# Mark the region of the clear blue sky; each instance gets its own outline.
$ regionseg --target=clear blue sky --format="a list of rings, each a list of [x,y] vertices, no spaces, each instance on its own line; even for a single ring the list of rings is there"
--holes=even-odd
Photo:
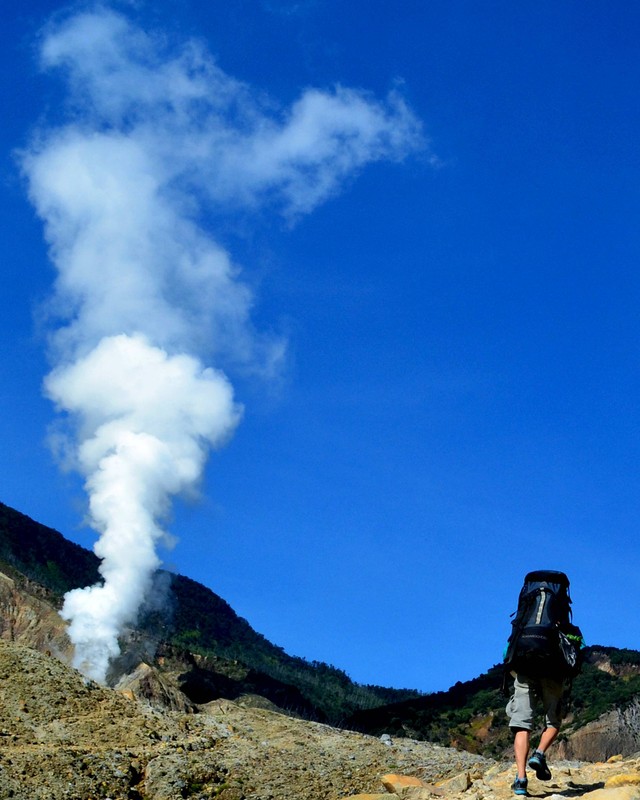
[[[226,75],[245,85],[276,118],[311,87],[331,93],[336,85],[365,92],[373,104],[398,91],[429,143],[400,160],[391,156],[355,167],[310,211],[286,217],[267,202],[238,210],[232,201],[199,209],[198,225],[228,252],[253,294],[253,329],[286,340],[287,355],[277,378],[262,379],[223,363],[245,413],[232,438],[209,458],[199,502],[176,502],[169,529],[180,541],[161,557],[170,568],[210,586],[258,630],[289,653],[334,664],[359,682],[434,690],[473,677],[499,660],[524,572],[545,567],[566,570],[572,582],[575,616],[589,642],[638,648],[640,477],[640,236],[640,102],[640,7],[592,2],[336,2],[332,0],[160,0],[112,6],[145,30],[164,33],[166,53],[195,37]],[[0,90],[4,111],[0,155],[2,338],[0,365],[0,499],[90,548],[96,536],[82,524],[85,500],[80,477],[62,473],[44,441],[56,411],[41,390],[48,363],[40,307],[51,294],[55,273],[15,155],[40,130],[61,124],[66,88],[58,73],[39,70],[37,52],[40,29],[61,4],[39,0],[3,15]]]

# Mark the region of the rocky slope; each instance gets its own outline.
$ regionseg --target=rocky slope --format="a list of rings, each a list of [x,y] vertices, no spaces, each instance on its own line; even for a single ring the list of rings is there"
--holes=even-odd
[[[574,731],[569,727],[564,739],[556,746],[558,754],[565,758],[574,758],[591,761],[610,757],[617,754],[629,755],[638,751],[640,739],[640,698],[635,698],[630,704],[605,713],[596,720]]]
[[[278,681],[270,681],[263,675],[252,678],[249,670],[240,663],[219,662],[215,658],[192,654],[165,644],[149,649],[144,636],[132,632],[128,650],[114,675],[118,688],[146,701],[152,708],[181,713],[190,713],[220,697],[236,700],[246,707],[258,707],[280,711],[284,708],[306,712],[304,699],[291,685],[282,690]],[[13,578],[0,571],[0,639],[25,645],[46,654],[54,655],[66,663],[70,663],[71,649],[64,623],[56,611],[57,595],[12,569]],[[640,701],[636,698],[586,724],[576,725],[569,715],[562,739],[556,747],[558,757],[588,761],[603,760],[618,753],[627,756],[640,750]],[[447,742],[459,748],[493,750],[494,754],[508,752],[510,738],[503,712],[478,712],[466,727],[472,731],[474,739],[470,741],[457,732],[462,726],[451,725]],[[592,666],[605,678],[620,677],[626,682],[633,680],[638,667],[621,660],[620,650],[611,653],[595,650],[591,656]],[[446,717],[466,703],[465,684],[457,686],[460,697],[449,697],[456,687],[443,695],[452,709],[437,712]],[[374,739],[385,732],[397,736],[398,728],[387,724],[391,719],[386,708],[381,708],[382,723],[374,732]],[[437,705],[438,694],[418,700],[425,705]],[[403,735],[415,738],[409,725],[402,722]],[[414,720],[420,720],[419,708],[413,715]],[[504,706],[504,697],[496,700]],[[481,691],[485,684],[479,678]]]
[[[57,612],[52,602],[52,598],[39,586],[19,576],[12,578],[0,571],[0,639],[25,644],[43,652],[51,652],[66,660],[71,660],[72,647],[66,632],[66,625]]]
[[[378,708],[358,712],[368,725],[358,729],[359,718],[342,714],[347,726],[373,735],[366,737],[341,732],[337,741],[331,728],[319,727],[332,742],[329,752],[340,751],[335,741],[350,742],[348,761],[352,761],[354,742],[369,752],[374,745],[384,754],[379,736],[392,734],[398,746],[425,754],[412,739],[424,739],[499,758],[510,750],[511,739],[506,723],[498,668],[446,691],[385,705],[399,693],[379,687],[358,687],[336,668],[291,658],[257,634],[209,589],[181,577],[173,584],[173,624],[167,627],[167,614],[158,614],[157,631],[143,626],[129,632],[123,656],[113,667],[110,684],[118,689],[118,697],[137,703],[168,725],[181,715],[201,727],[206,715],[250,715],[290,730],[307,730],[296,716],[329,722],[318,701],[338,697],[337,711],[374,704]],[[41,653],[59,667],[70,662],[71,650],[64,623],[56,612],[61,603],[61,592],[78,579],[95,579],[95,556],[0,503],[0,640]],[[598,647],[589,649],[588,661],[574,688],[574,706],[553,757],[565,759],[605,760],[614,755],[630,756],[640,751],[640,652]],[[357,769],[343,758],[314,777],[315,764],[323,761],[315,744],[306,744],[313,766],[300,768],[318,797],[338,797],[338,792],[379,785],[380,771],[395,767],[386,760],[372,759],[373,768]],[[253,741],[249,730],[241,738],[251,755],[239,775],[250,775],[256,763],[278,764],[278,758],[260,743],[271,738],[266,734]],[[131,762],[128,798],[152,796],[134,763],[152,762],[138,755]],[[298,786],[288,763],[278,765],[286,779],[259,778],[265,787],[275,786],[273,798],[288,785]],[[224,655],[218,655],[209,647],[198,653],[196,644],[204,637],[213,645],[221,645]],[[459,759],[438,768],[440,778],[461,765]],[[218,785],[215,769],[207,782],[193,777],[193,786]],[[7,725],[8,734],[0,737],[0,747],[20,736]],[[249,662],[229,657],[237,644]],[[25,776],[34,754],[23,748]],[[244,723],[240,716],[238,726],[261,731],[260,723]],[[17,676],[6,684],[27,693]],[[420,773],[419,763],[406,761],[414,776]],[[173,630],[181,632],[179,639],[162,638]],[[457,752],[429,750],[431,760],[440,761],[432,754]],[[42,797],[68,796],[45,791]],[[232,772],[222,758],[220,769]],[[55,745],[56,759],[65,750]],[[189,796],[188,780],[181,796]],[[193,649],[184,645],[187,640],[195,642]],[[230,752],[229,744],[215,749]],[[269,666],[270,674],[255,665]],[[219,698],[235,701],[226,705]]]
[[[162,711],[137,698],[131,689],[106,689],[86,680],[55,658],[11,642],[0,641],[0,798],[86,800],[112,798],[175,800],[187,797],[238,800],[242,798],[340,798],[363,789],[373,791],[380,785],[380,775],[395,770],[417,774],[431,781],[488,765],[484,759],[427,744],[402,741],[395,744],[290,717],[265,709],[243,708],[242,704],[221,700],[184,711]]]
[[[511,796],[512,764],[409,739],[376,738],[286,716],[268,709],[246,707],[240,702],[221,700],[180,710],[162,710],[137,697],[134,688],[106,689],[88,681],[54,657],[13,642],[0,641],[0,799],[37,800],[203,800],[340,800],[348,797],[372,800],[434,800],[439,797],[459,797],[463,800],[505,800]],[[575,761],[553,762],[553,779],[544,785],[530,778],[530,795],[550,799],[584,796],[591,800],[640,800],[640,757],[625,759],[618,757],[605,764],[587,764]],[[139,668],[136,687],[154,675],[151,667]]]
[[[309,718],[330,723],[343,720],[357,709],[369,708],[417,696],[420,692],[354,684],[343,671],[329,665],[291,656],[257,632],[212,590],[186,577],[158,571],[153,599],[163,598],[160,609],[156,603],[143,609],[134,629],[126,634],[126,654],[114,666],[110,683],[142,661],[158,663],[158,657],[183,662],[182,688],[194,702],[201,703],[222,696],[232,699],[246,693],[257,694]],[[45,598],[56,608],[61,608],[64,593],[76,587],[90,585],[99,580],[98,559],[93,553],[65,539],[60,533],[37,522],[0,502],[0,569],[30,593]]]
[[[352,796],[394,800],[461,796],[465,800],[502,800],[511,796],[512,764],[412,739],[370,736],[288,716],[262,695],[239,693],[235,702],[219,699],[204,703],[208,693],[200,687],[189,695],[182,691],[195,674],[208,676],[206,659],[192,655],[190,667],[168,647],[156,654],[154,664],[133,661],[114,689],[99,687],[66,665],[71,652],[64,625],[55,608],[55,596],[17,573],[11,577],[0,572],[0,799],[42,800],[175,800],[219,797],[223,800],[339,800]],[[531,795],[548,798],[586,795],[592,800],[640,800],[640,759],[619,757],[608,764],[590,765],[576,760],[638,751],[640,709],[633,703],[580,729],[555,750],[554,780],[544,786],[531,779]],[[600,659],[605,672],[617,669],[603,653]],[[131,653],[144,651],[140,643]]]

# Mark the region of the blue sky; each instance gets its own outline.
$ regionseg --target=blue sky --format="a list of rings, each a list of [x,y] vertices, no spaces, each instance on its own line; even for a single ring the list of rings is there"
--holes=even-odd
[[[195,38],[225,74],[249,89],[268,119],[281,119],[310,86],[332,96],[338,84],[379,105],[395,92],[423,131],[423,142],[354,164],[312,208],[283,212],[284,199],[241,204],[231,192],[197,208],[197,225],[229,254],[252,293],[251,328],[257,341],[287,343],[279,373],[266,377],[224,355],[204,362],[225,370],[244,412],[233,436],[210,456],[197,500],[176,500],[168,527],[179,542],[160,554],[167,566],[212,587],[258,630],[291,654],[333,663],[359,682],[434,690],[474,676],[499,660],[524,572],[545,567],[566,570],[572,582],[576,618],[590,643],[640,648],[636,609],[640,588],[638,571],[640,338],[638,106],[640,9],[594,3],[356,2],[232,0],[222,3],[165,0],[108,6],[141,30],[164,34],[164,59]],[[82,524],[86,503],[80,476],[61,471],[45,441],[56,411],[41,389],[49,370],[46,337],[54,325],[40,313],[56,276],[15,151],[89,113],[80,100],[69,110],[69,89],[60,73],[37,66],[41,27],[65,6],[38,1],[4,18],[0,89],[5,110],[1,148],[2,350],[0,361],[0,499],[90,548],[97,536]]]

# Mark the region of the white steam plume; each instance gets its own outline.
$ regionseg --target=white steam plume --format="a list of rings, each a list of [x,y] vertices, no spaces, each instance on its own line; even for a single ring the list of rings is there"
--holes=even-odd
[[[198,43],[190,42],[175,52],[116,12],[100,7],[74,15],[47,31],[40,50],[44,67],[61,71],[68,84],[70,98],[64,123],[41,130],[21,157],[31,199],[43,221],[57,275],[52,307],[61,325],[52,335],[53,370],[45,381],[45,390],[69,424],[67,447],[88,491],[90,523],[100,535],[95,547],[103,583],[67,593],[63,609],[75,647],[75,664],[88,676],[104,683],[110,659],[118,654],[118,635],[126,624],[134,621],[159,563],[155,545],[168,537],[160,526],[173,496],[190,490],[200,480],[209,450],[224,444],[238,422],[241,412],[225,374],[203,363],[240,363],[270,375],[283,356],[283,342],[257,335],[250,324],[251,295],[225,251],[208,230],[218,216],[270,205],[291,221],[336,193],[361,166],[378,159],[400,159],[422,145],[420,124],[396,94],[381,102],[353,89],[307,90],[286,113],[265,109],[250,88],[223,73]]]

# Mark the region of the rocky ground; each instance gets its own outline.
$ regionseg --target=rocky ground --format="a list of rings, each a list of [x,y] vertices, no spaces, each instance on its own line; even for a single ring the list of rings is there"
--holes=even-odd
[[[0,800],[211,800],[342,800],[349,797],[372,800],[436,800],[439,796],[468,800],[508,800],[514,766],[456,750],[407,739],[375,738],[283,715],[263,698],[245,695],[236,702],[221,699],[198,707],[178,689],[181,664],[163,663],[161,671],[143,662],[127,673],[114,690],[91,683],[65,664],[72,653],[63,621],[37,586],[22,585],[0,572]],[[531,777],[530,795],[546,800],[584,796],[588,800],[640,800],[640,754],[597,764],[555,759],[553,780],[543,785]],[[620,743],[621,751],[630,753],[628,732],[640,727],[640,707],[632,706],[620,712],[626,720],[602,717],[595,728],[581,732],[580,746],[584,752],[602,750],[601,736]],[[621,727],[617,740],[609,734]]]
[[[55,658],[17,644],[0,641],[0,798],[67,798],[75,800],[138,798],[166,799],[219,797],[223,800],[246,798],[336,798],[380,787],[380,775],[394,771],[413,773],[430,782],[466,770],[486,767],[488,762],[476,756],[409,741],[388,742],[299,720],[265,709],[247,707],[228,701],[215,701],[191,713],[157,710],[135,698],[131,689],[109,690],[89,682]]]
[[[12,642],[0,641],[0,800],[171,800],[220,798],[224,800],[340,800],[349,796],[417,799],[457,796],[466,800],[500,800],[511,796],[512,766],[451,749],[404,739],[374,738],[292,718],[265,708],[255,708],[255,697],[238,702],[218,701],[194,709],[167,711],[153,708],[148,701],[136,698],[134,688],[107,689],[90,682],[52,656]],[[531,795],[541,798],[585,796],[592,800],[640,800],[640,753],[639,758],[617,759],[598,765],[564,761],[555,765],[553,780],[545,785],[531,779]],[[139,673],[149,682],[150,671],[142,669]]]

